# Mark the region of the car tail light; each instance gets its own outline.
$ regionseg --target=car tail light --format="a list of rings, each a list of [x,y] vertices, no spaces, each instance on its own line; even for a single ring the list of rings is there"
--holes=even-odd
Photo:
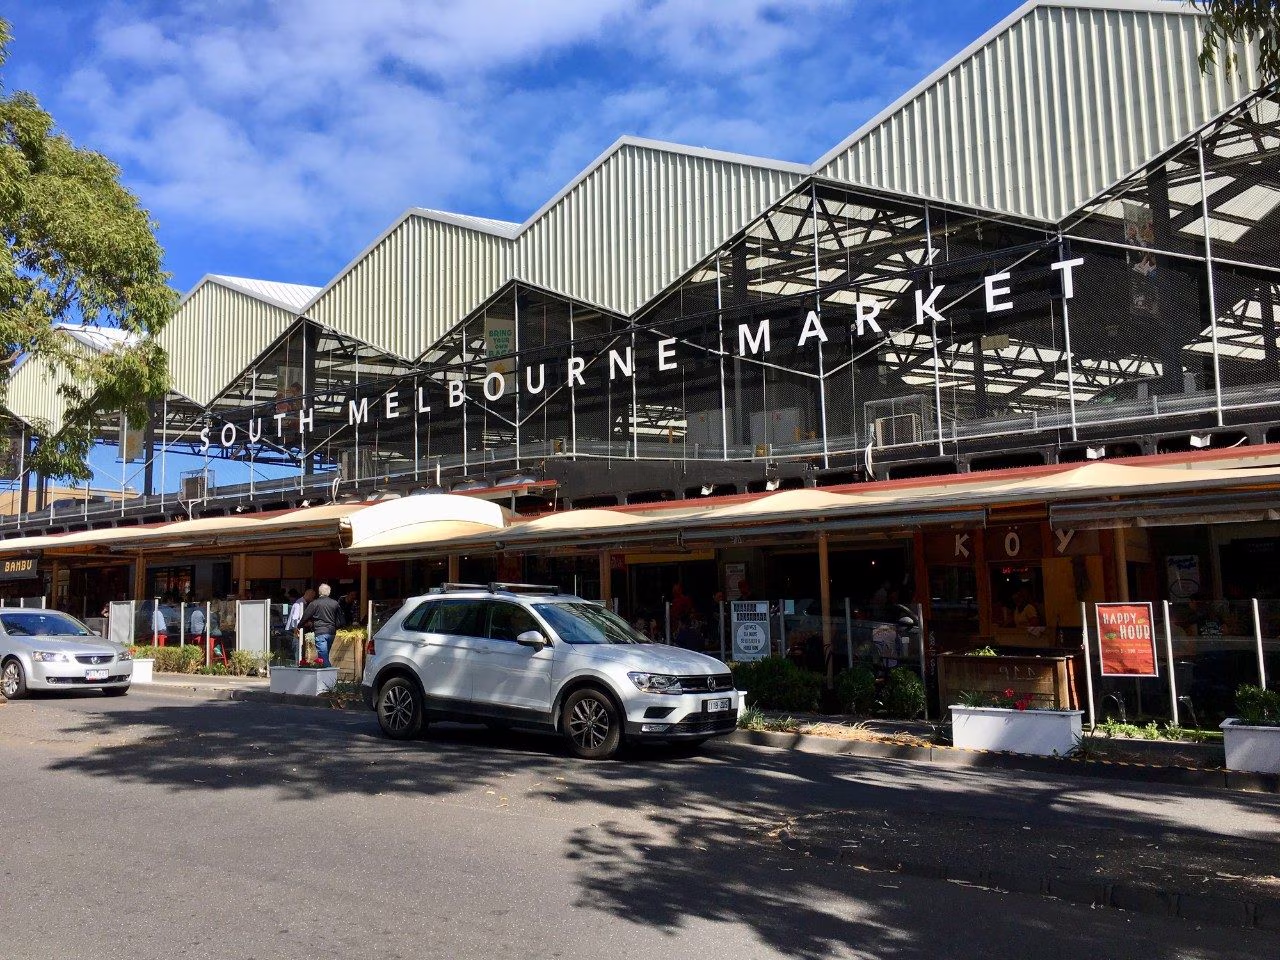
[[[366,641],[364,651],[366,656],[371,657],[375,655],[375,639],[371,634]]]

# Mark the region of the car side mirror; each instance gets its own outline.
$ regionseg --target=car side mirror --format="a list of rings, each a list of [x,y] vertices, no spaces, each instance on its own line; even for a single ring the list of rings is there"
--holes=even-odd
[[[520,633],[516,638],[516,642],[520,645],[534,648],[535,652],[541,650],[545,647],[550,645],[550,641],[540,632],[536,630],[531,630]]]

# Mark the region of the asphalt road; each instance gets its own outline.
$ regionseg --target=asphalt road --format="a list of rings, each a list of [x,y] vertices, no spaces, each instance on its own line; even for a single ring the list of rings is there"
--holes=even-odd
[[[550,740],[462,728],[434,730],[426,741],[402,745],[379,738],[372,715],[238,702],[208,702],[137,692],[117,701],[91,695],[0,704],[0,800],[4,833],[0,871],[0,958],[477,958],[897,958],[1272,958],[1280,956],[1280,936],[1265,931],[1222,928],[910,877],[867,873],[802,859],[760,842],[770,828],[795,811],[839,809],[1016,818],[1070,834],[1074,825],[1100,830],[1110,825],[1280,841],[1280,801],[1275,797],[923,766],[711,745],[695,758],[653,749],[602,765],[571,760]]]

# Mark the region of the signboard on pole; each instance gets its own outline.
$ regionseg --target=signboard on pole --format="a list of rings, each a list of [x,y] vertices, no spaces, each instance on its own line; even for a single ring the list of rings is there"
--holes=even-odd
[[[1158,664],[1151,602],[1140,603],[1097,603],[1095,607],[1100,653],[1100,673],[1104,676],[1127,677],[1158,677]]]
[[[737,662],[752,661],[762,659],[770,653],[770,638],[769,605],[767,601],[732,601],[731,609],[732,659]]]

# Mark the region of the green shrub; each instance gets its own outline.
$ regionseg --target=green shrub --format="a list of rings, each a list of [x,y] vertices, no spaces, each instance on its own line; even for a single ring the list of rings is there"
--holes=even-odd
[[[210,675],[223,676],[231,674],[229,668],[224,664],[220,662],[215,662],[207,666],[200,666],[194,672],[200,675]]]
[[[875,704],[876,683],[874,673],[863,665],[855,665],[835,676],[835,692],[841,709],[846,712],[862,715],[870,714]]]
[[[736,688],[747,691],[748,704],[764,709],[803,711],[812,711],[817,708],[822,682],[820,675],[801,668],[788,659],[780,657],[770,657],[757,661],[731,664]]]
[[[1242,684],[1236,691],[1237,719],[1243,724],[1259,726],[1280,726],[1280,691],[1268,690],[1252,684]]]
[[[924,685],[920,677],[908,667],[897,667],[891,671],[884,691],[883,704],[890,717],[909,720],[914,719],[925,712],[926,698]]]
[[[234,676],[265,676],[270,656],[245,650],[233,650],[228,657],[228,672]]]
[[[132,648],[135,659],[151,658],[155,660],[154,672],[191,674],[204,663],[204,652],[202,647],[196,645],[156,647],[148,645],[137,645]]]

